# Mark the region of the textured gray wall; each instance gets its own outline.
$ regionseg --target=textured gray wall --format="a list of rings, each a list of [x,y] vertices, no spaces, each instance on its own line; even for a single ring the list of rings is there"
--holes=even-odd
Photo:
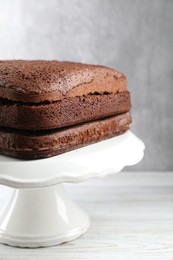
[[[132,169],[151,170],[173,170],[173,96],[173,0],[10,0],[0,0],[0,59],[50,59],[69,60],[107,65],[116,68],[121,71],[125,72],[128,78],[128,85],[132,94],[133,110],[133,130],[137,135],[143,139],[146,145],[146,151],[144,160]]]

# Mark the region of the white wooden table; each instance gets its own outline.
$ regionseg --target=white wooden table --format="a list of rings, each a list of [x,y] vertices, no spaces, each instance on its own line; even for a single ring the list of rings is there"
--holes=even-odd
[[[90,259],[113,260],[118,259],[122,260],[126,259],[130,260],[151,259],[163,259],[161,260],[173,259],[173,172],[125,172],[101,179],[91,180],[83,183],[66,185],[71,196],[80,206],[88,212],[91,218],[91,226],[88,232],[83,236],[78,239],[67,244],[63,244],[59,246],[50,248],[28,249],[13,248],[5,245],[0,245],[0,260],[9,260],[13,259],[20,260],[27,260],[32,259],[36,260],[79,259]],[[5,201],[7,194],[7,188],[0,186],[0,208]]]

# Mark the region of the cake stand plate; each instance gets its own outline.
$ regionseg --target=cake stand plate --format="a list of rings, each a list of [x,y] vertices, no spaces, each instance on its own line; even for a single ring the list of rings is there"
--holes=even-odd
[[[85,232],[89,226],[89,216],[69,198],[65,191],[62,183],[67,182],[81,182],[94,177],[102,177],[108,174],[114,174],[120,172],[123,167],[136,164],[142,159],[144,152],[144,143],[138,139],[130,130],[122,135],[60,155],[46,159],[29,161],[25,160],[14,159],[6,156],[0,156],[0,184],[12,187],[9,199],[0,212],[0,243],[4,243],[12,246],[27,247],[43,247],[55,245],[75,239]]]

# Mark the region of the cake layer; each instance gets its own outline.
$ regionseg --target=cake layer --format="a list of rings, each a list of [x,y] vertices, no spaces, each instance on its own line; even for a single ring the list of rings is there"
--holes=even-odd
[[[131,118],[130,113],[126,113],[110,117],[108,118],[87,123],[72,127],[67,127],[63,129],[44,131],[32,132],[34,131],[27,131],[17,130],[19,131],[5,129],[1,128],[0,133],[0,154],[7,155],[13,157],[27,159],[34,159],[45,158],[64,153],[74,149],[94,143],[123,133],[128,130],[131,123]]]
[[[100,95],[96,94],[84,96],[80,97],[68,98],[58,101],[52,103],[36,104],[38,105],[33,104],[10,102],[7,100],[0,100],[0,127],[8,127],[18,129],[37,130],[41,130],[57,128],[74,125],[118,114],[127,112],[131,109],[130,95],[128,91],[115,94],[106,94]]]
[[[113,69],[102,66],[77,63],[71,62],[49,61],[37,61],[15,60],[5,60],[0,62],[0,98],[8,99],[13,101],[30,102],[37,103],[47,101],[51,101],[49,102],[60,100],[67,98],[86,95],[95,93],[104,94],[105,92],[110,94],[127,91],[126,78],[124,74],[120,73]]]

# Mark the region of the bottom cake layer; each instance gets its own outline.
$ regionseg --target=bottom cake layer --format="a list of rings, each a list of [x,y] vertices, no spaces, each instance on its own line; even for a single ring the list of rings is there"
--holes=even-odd
[[[130,113],[125,113],[119,115],[100,120],[71,127],[56,130],[33,132],[25,131],[19,131],[4,129],[0,129],[0,154],[7,155],[13,157],[24,159],[38,159],[45,158],[57,155],[103,140],[123,133],[128,130],[132,121]]]

